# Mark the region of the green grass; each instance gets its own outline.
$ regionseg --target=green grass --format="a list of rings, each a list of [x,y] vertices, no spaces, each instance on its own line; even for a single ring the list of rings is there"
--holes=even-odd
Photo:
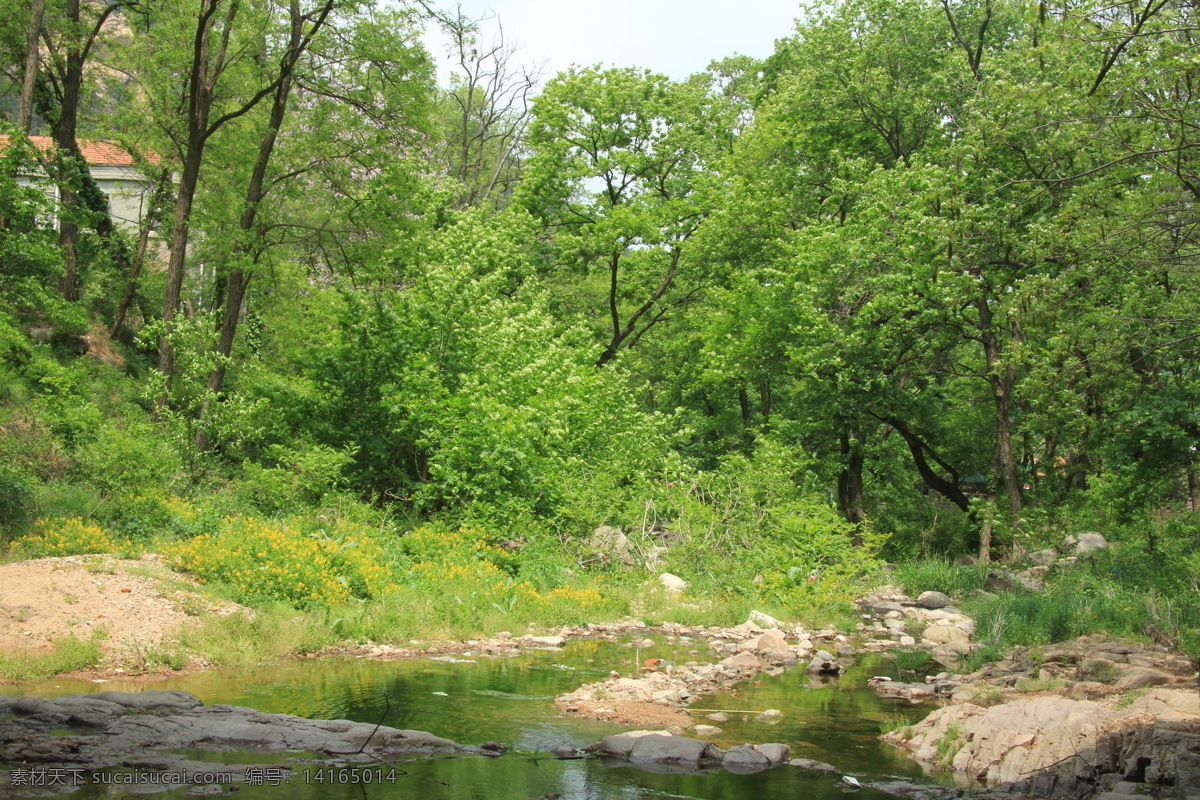
[[[1045,593],[1002,593],[968,604],[978,623],[979,638],[985,645],[1003,649],[1016,645],[1034,646],[1063,641],[1089,634],[1102,634],[1121,637],[1146,638],[1148,620],[1153,618],[1149,605],[1152,596],[1094,576],[1088,572],[1078,570],[1065,574],[1051,585]]]
[[[880,722],[880,733],[884,734],[896,731],[900,731],[905,738],[910,738],[913,724],[906,716],[899,714],[892,714],[883,718]]]
[[[0,654],[0,679],[17,682],[41,679],[60,673],[95,666],[102,658],[101,643],[104,637],[98,630],[86,641],[71,635],[56,641],[49,652],[24,650],[20,652]]]
[[[957,753],[961,750],[965,743],[960,727],[957,721],[950,723],[944,736],[937,743],[938,762],[945,768],[950,768]]]
[[[985,565],[965,566],[956,565],[947,559],[933,558],[900,563],[893,574],[893,580],[903,586],[908,595],[916,596],[925,591],[937,591],[942,592],[954,598],[960,598],[983,588],[986,580],[987,569]]]

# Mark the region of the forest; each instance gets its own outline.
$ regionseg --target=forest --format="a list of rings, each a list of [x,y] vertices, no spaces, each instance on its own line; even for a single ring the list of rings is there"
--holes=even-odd
[[[886,583],[888,569],[948,591],[1082,531],[1101,532],[1114,547],[1049,594],[1038,619],[996,631],[998,647],[1045,623],[1045,637],[1103,628],[1185,644],[1200,614],[1200,275],[1200,10],[1182,0],[816,0],[764,61],[733,54],[681,82],[636,67],[581,66],[542,76],[494,25],[426,4],[357,0],[2,0],[0,31],[0,549],[8,559],[95,552],[156,553],[240,602],[323,613],[332,638],[495,627],[508,618],[579,622],[632,612],[660,571],[683,577],[691,595],[733,610],[658,609],[657,614],[844,613],[863,582]],[[114,144],[138,178],[138,219],[115,220],[84,154],[94,141]],[[444,31],[457,69],[443,86],[420,34],[427,25]],[[592,534],[601,525],[620,531],[633,556],[624,561]]]

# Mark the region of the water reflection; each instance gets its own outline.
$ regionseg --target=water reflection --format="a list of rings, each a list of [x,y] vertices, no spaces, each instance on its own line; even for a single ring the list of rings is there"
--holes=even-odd
[[[608,675],[611,669],[630,675],[643,658],[656,657],[680,663],[700,657],[687,655],[687,645],[632,649],[605,641],[576,641],[559,651],[541,651],[493,660],[480,655],[464,656],[476,663],[433,661],[308,660],[251,670],[220,670],[148,684],[116,680],[103,684],[57,680],[0,688],[0,693],[51,696],[111,689],[134,691],[146,688],[182,689],[198,695],[206,704],[224,703],[313,718],[355,720],[429,731],[466,744],[500,741],[517,752],[502,758],[404,760],[395,784],[343,785],[315,782],[319,772],[300,773],[283,786],[242,787],[239,798],[417,798],[431,800],[562,797],[573,800],[680,798],[744,800],[781,797],[828,800],[846,795],[840,777],[784,767],[747,776],[718,771],[701,774],[657,773],[594,761],[558,761],[539,754],[564,744],[582,746],[623,728],[604,722],[561,717],[547,698]],[[901,715],[914,721],[929,711],[900,700],[881,699],[864,686],[867,677],[896,671],[890,662],[874,657],[855,666],[839,679],[814,682],[798,668],[742,686],[737,692],[704,698],[696,706],[733,711],[782,710],[784,716],[776,725],[759,721],[755,714],[729,713],[729,721],[713,722],[696,712],[697,721],[719,725],[724,731],[710,739],[722,747],[772,741],[791,745],[794,756],[822,760],[864,780],[890,776],[912,780],[921,776],[920,767],[876,740],[884,717]],[[73,798],[115,798],[111,787],[85,786]],[[193,753],[193,757],[218,762],[229,754]],[[885,797],[865,788],[854,795],[859,799]],[[155,797],[184,797],[182,789]]]

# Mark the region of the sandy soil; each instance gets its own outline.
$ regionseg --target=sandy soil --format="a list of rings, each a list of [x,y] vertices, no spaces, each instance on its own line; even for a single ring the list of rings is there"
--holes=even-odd
[[[195,584],[162,564],[156,555],[147,555],[138,560],[124,560],[111,556],[73,556],[14,562],[0,565],[0,652],[48,650],[56,640],[71,634],[86,641],[97,629],[104,632],[105,667],[118,667],[138,651],[161,643],[199,613],[230,613],[239,607],[229,603],[217,603],[193,590]]]
[[[604,701],[585,701],[574,704],[578,710],[564,712],[564,716],[582,716],[594,719],[599,719],[626,726],[670,728],[689,728],[695,723],[689,714],[681,709],[628,699],[609,698]]]

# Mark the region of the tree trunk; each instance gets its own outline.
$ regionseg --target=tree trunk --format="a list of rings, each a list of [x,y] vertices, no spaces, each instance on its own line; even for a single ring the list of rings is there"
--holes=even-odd
[[[64,260],[64,272],[59,282],[59,290],[65,300],[74,301],[77,295],[78,266],[77,249],[78,236],[77,211],[77,170],[87,171],[87,165],[80,156],[76,139],[79,98],[83,75],[84,52],[73,32],[65,53],[65,65],[61,72],[61,105],[58,123],[55,128],[55,141],[58,151],[56,155],[59,191],[59,238]],[[79,0],[68,0],[66,12],[69,23],[79,26],[80,20]]]
[[[110,328],[110,336],[115,338],[119,334],[137,291],[139,278],[145,263],[151,232],[157,227],[171,182],[170,169],[163,169],[150,201],[150,207],[142,217],[135,256],[129,271],[126,287]]]
[[[221,329],[216,351],[219,356],[216,368],[211,372],[206,385],[206,395],[203,400],[194,443],[198,450],[207,452],[211,443],[209,434],[203,427],[203,423],[211,410],[211,404],[220,391],[223,384],[228,359],[231,353],[239,318],[245,295],[251,276],[240,269],[232,272],[228,278],[225,304],[222,319]]]
[[[45,8],[45,0],[32,0],[30,18],[27,30],[25,65],[17,124],[20,129],[27,134],[30,133],[32,122],[33,99],[40,61],[39,40]]]
[[[1200,482],[1198,482],[1194,463],[1189,463],[1186,468],[1187,490],[1187,511],[1194,512],[1200,509]]]
[[[209,134],[208,121],[212,103],[212,87],[209,81],[210,53],[209,37],[220,0],[202,0],[193,39],[190,71],[187,88],[188,100],[187,137],[180,181],[176,196],[162,313],[164,331],[159,340],[158,370],[170,378],[173,374],[174,358],[168,336],[180,302],[189,231],[190,215],[198,182],[204,147]],[[156,402],[160,407],[166,403],[166,396],[158,398]]]
[[[846,520],[857,528],[866,518],[863,500],[863,473],[864,457],[860,434],[844,429],[839,436],[840,451],[842,458],[842,467],[838,480],[838,488],[839,508]]]
[[[1012,446],[1011,424],[1010,420],[1013,389],[1016,381],[1015,367],[1010,363],[1005,363],[999,340],[993,322],[993,315],[985,295],[981,293],[976,302],[979,315],[979,325],[987,370],[987,379],[993,395],[995,432],[994,463],[995,478],[1002,486],[1007,499],[1013,533],[1020,532],[1022,507],[1021,487],[1018,481]]]
[[[276,88],[267,127],[260,144],[256,161],[246,193],[245,206],[239,221],[240,239],[232,253],[235,263],[252,250],[250,244],[259,207],[266,194],[265,178],[279,132],[285,119],[292,82],[294,61],[283,72]],[[209,449],[210,439],[202,425],[211,408],[212,400],[221,390],[247,287],[251,276],[238,267],[231,272],[225,285],[225,300],[217,349],[218,359],[216,368],[211,372],[206,385],[207,392],[203,402],[195,442],[196,448],[202,451]],[[291,36],[289,47],[293,52],[300,46],[302,38],[302,21],[298,0],[291,0]]]

